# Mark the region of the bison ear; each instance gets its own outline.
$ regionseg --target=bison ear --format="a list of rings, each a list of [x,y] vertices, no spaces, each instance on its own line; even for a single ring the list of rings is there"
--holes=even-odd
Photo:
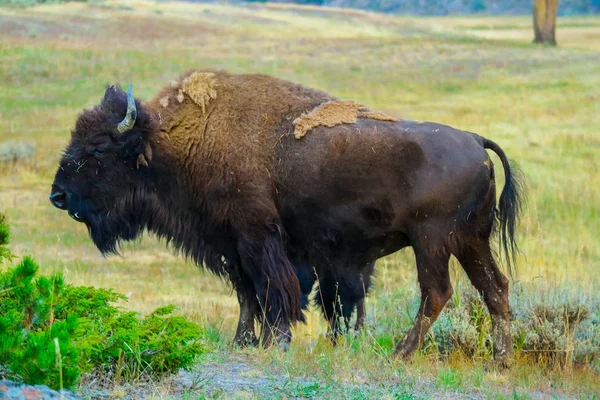
[[[117,115],[125,115],[123,119],[112,127],[116,139],[123,134],[131,130],[135,124],[137,116],[137,109],[134,97],[132,91],[132,85],[130,84],[126,93],[119,87],[114,85],[107,85],[105,93],[101,104],[101,108]]]
[[[118,86],[112,85],[106,85],[105,93],[101,102],[101,107],[107,110],[111,110],[119,108],[124,108],[122,107],[118,107],[125,103],[121,100],[125,97],[123,92]]]

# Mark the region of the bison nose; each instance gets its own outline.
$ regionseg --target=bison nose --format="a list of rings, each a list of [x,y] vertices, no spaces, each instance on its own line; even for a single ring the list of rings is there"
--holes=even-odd
[[[56,207],[62,210],[66,210],[67,208],[66,193],[63,191],[59,189],[53,188],[53,190],[50,196],[49,197],[50,202]]]

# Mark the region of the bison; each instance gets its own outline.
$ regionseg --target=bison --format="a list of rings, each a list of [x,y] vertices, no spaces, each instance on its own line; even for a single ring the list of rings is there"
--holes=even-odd
[[[396,348],[396,354],[407,357],[417,348],[453,292],[448,270],[449,256],[456,256],[475,287],[482,294],[492,318],[495,358],[505,361],[510,354],[508,280],[498,268],[490,244],[490,236],[497,230],[508,260],[516,254],[515,226],[520,208],[520,181],[502,149],[488,138],[440,124],[412,122],[370,111],[356,102],[336,99],[324,92],[261,74],[232,74],[225,71],[200,70],[186,73],[144,103],[115,86],[108,86],[100,104],[79,115],[52,186],[50,202],[86,226],[95,244],[103,254],[117,253],[120,242],[134,239],[147,229],[196,262],[230,281],[240,302],[240,317],[234,341],[241,344],[255,343],[254,321],[263,321],[261,336],[265,344],[274,339],[285,344],[291,339],[290,326],[304,320],[303,307],[316,280],[319,290],[316,297],[335,334],[339,315],[347,322],[352,312],[364,298],[376,260],[410,245],[415,254],[422,301],[413,326]],[[485,148],[499,155],[505,171],[505,184],[497,208],[494,168]]]

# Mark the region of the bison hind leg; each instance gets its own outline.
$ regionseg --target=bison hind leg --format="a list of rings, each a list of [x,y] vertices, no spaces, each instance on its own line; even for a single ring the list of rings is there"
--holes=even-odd
[[[492,320],[493,340],[494,358],[501,364],[506,366],[509,364],[512,347],[510,336],[510,309],[508,297],[509,291],[509,281],[500,270],[495,262],[488,238],[474,238],[466,244],[462,250],[455,254],[473,285],[483,297]]]
[[[442,245],[438,248],[432,247],[430,242],[427,247],[418,245],[412,245],[416,258],[419,286],[421,290],[421,300],[419,309],[413,325],[406,334],[403,339],[396,347],[394,354],[402,357],[406,359],[410,357],[416,349],[420,347],[426,334],[439,315],[445,305],[452,295],[453,291],[449,275],[449,255]]]

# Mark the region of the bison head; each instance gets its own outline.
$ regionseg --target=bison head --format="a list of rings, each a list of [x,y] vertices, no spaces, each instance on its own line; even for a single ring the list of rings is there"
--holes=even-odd
[[[151,116],[140,103],[136,104],[132,94],[130,85],[127,94],[118,87],[109,86],[101,103],[93,108],[85,111],[79,116],[69,144],[64,153],[57,171],[50,196],[51,203],[56,207],[67,212],[76,221],[85,223],[96,246],[104,253],[115,252],[119,240],[129,240],[135,238],[143,228],[140,219],[139,210],[143,208],[142,200],[143,194],[148,188],[148,163],[151,158],[151,150],[146,141],[153,127]]]

